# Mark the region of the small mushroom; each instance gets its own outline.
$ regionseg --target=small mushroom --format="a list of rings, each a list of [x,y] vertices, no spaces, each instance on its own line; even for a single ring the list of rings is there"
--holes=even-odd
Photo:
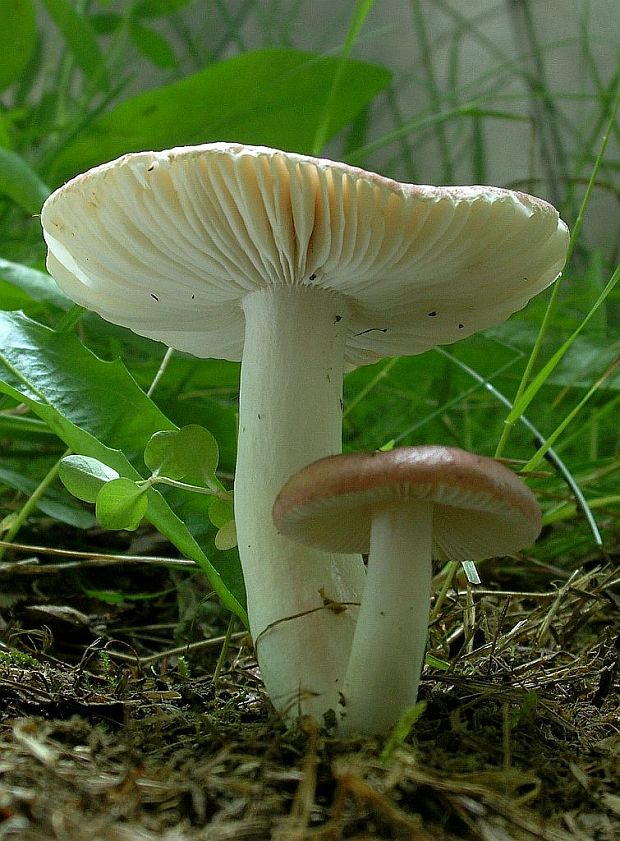
[[[533,543],[541,528],[541,511],[532,493],[518,477],[497,461],[445,446],[417,446],[385,452],[339,455],[318,460],[292,476],[280,493],[272,510],[277,529],[289,538],[332,552],[368,552],[368,573],[339,708],[340,726],[343,733],[382,734],[392,727],[406,708],[415,704],[426,642],[430,603],[432,560],[482,559],[515,552]]]
[[[501,323],[556,279],[564,263],[568,241],[567,228],[551,205],[525,194],[492,187],[436,187],[402,184],[346,164],[265,148],[226,142],[130,154],[78,176],[49,196],[41,215],[51,273],[68,296],[110,321],[197,356],[241,360],[238,449],[235,484],[235,516],[251,632],[268,693],[278,710],[321,716],[336,705],[355,625],[355,608],[333,611],[328,604],[360,602],[365,571],[360,556],[338,557],[310,549],[302,550],[274,530],[270,509],[285,480],[306,463],[341,451],[343,371],[388,356],[415,354]]]

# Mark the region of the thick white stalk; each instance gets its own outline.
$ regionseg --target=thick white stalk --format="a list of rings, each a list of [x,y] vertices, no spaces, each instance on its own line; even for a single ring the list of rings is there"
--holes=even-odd
[[[394,725],[404,710],[416,701],[428,630],[432,569],[432,503],[407,501],[390,503],[377,508],[372,514],[371,541],[368,559],[368,574],[343,689],[343,704],[339,709],[341,733],[384,734]]]
[[[328,599],[338,602],[359,602],[364,584],[364,568],[360,556],[332,555],[294,543],[277,532],[272,521],[272,506],[285,481],[300,468],[321,457],[341,452],[343,364],[348,321],[347,299],[325,290],[309,286],[280,286],[252,292],[243,300],[246,328],[241,374],[238,449],[235,488],[235,513],[239,550],[247,592],[249,621],[265,686],[274,706],[290,718],[307,714],[322,722],[323,715],[336,707],[350,650],[357,609],[335,610],[325,606]]]

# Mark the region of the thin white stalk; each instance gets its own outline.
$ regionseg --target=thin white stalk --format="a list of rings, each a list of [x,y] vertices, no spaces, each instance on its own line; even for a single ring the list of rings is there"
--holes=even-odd
[[[343,704],[339,709],[341,733],[384,734],[394,725],[404,710],[416,702],[428,631],[432,569],[432,503],[423,501],[392,502],[377,508],[372,514],[371,541],[368,559],[368,573],[343,690]]]
[[[303,713],[322,722],[323,714],[336,708],[351,645],[357,609],[333,610],[326,606],[326,599],[344,603],[360,601],[365,575],[360,556],[333,555],[297,545],[277,532],[272,521],[272,506],[285,481],[297,470],[320,457],[341,452],[342,390],[345,340],[349,323],[346,298],[313,286],[282,286],[251,292],[243,301],[246,329],[241,373],[238,452],[235,485],[235,513],[239,550],[247,591],[249,620],[264,683],[274,706],[291,719]]]

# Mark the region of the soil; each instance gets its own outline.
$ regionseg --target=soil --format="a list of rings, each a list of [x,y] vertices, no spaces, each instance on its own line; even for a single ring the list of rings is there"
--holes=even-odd
[[[421,685],[422,712],[414,723],[407,722],[387,740],[341,740],[331,731],[303,724],[289,731],[269,708],[249,640],[211,598],[201,577],[189,565],[155,557],[112,559],[93,550],[73,557],[26,546],[11,549],[0,568],[2,633],[0,647],[0,840],[57,841],[320,841],[387,839],[504,841],[538,839],[549,841],[611,841],[620,838],[620,709],[617,678],[620,632],[618,576],[611,558],[592,556],[576,570],[547,567],[534,559],[520,559],[534,583],[527,589],[498,562],[484,569],[485,588],[469,588],[459,579],[434,610],[428,662]],[[143,534],[141,548],[153,549],[156,539]]]

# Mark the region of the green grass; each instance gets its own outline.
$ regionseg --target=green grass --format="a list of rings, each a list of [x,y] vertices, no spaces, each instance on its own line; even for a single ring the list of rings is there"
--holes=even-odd
[[[581,513],[600,498],[613,501],[596,515],[602,529],[615,529],[614,467],[618,458],[618,430],[614,414],[620,382],[617,366],[618,331],[617,250],[589,219],[592,202],[608,192],[618,198],[617,121],[620,70],[610,57],[612,44],[589,31],[590,4],[579,2],[574,28],[551,34],[543,48],[536,30],[541,4],[523,3],[510,18],[503,7],[493,7],[489,16],[513,36],[508,53],[487,33],[485,16],[473,17],[442,0],[431,8],[417,0],[393,4],[394,17],[386,22],[370,0],[345,5],[335,16],[343,41],[329,31],[317,29],[315,54],[296,52],[296,37],[308,11],[305,3],[213,3],[211,31],[196,9],[201,4],[140,2],[118,6],[63,0],[41,1],[52,22],[37,41],[31,16],[37,4],[24,0],[13,7],[29,58],[7,68],[0,117],[0,279],[0,298],[9,343],[15,308],[65,336],[77,318],[82,342],[103,359],[120,358],[145,391],[156,377],[162,354],[160,347],[77,311],[61,314],[70,305],[52,290],[42,295],[44,249],[35,213],[48,190],[86,166],[134,148],[218,139],[264,142],[318,154],[324,151],[397,177],[415,177],[422,181],[483,180],[491,170],[489,130],[529,130],[531,139],[529,171],[510,171],[509,185],[524,185],[555,200],[572,230],[570,257],[563,279],[507,324],[438,353],[386,362],[351,373],[346,382],[345,447],[372,448],[399,443],[442,442],[520,460],[527,471],[539,467],[549,447],[562,460],[566,512],[574,492],[580,494]],[[38,486],[33,496],[15,496],[15,484],[5,486],[4,501],[11,539],[35,511],[68,439],[62,418],[25,442],[19,430],[52,397],[44,392],[24,416],[19,401],[33,384],[30,370],[12,370],[11,347],[5,348],[0,427],[12,471]],[[227,363],[192,364],[179,359],[164,373],[153,400],[173,424],[210,420],[223,454],[222,470],[230,476],[234,469],[236,368]],[[350,63],[405,29],[411,44],[411,62],[388,75],[377,66]],[[584,68],[578,88],[551,86],[548,80],[559,55]],[[84,427],[100,444],[107,440],[95,399]],[[464,71],[463,54],[473,44],[488,61],[474,73]],[[61,399],[65,372],[61,365],[52,369],[49,390]],[[75,528],[74,501],[64,498],[65,522]],[[577,121],[567,105],[585,104],[588,120]],[[229,572],[236,562],[215,552],[214,564]],[[302,88],[306,119],[293,119]],[[44,346],[32,353],[33,365],[50,355]],[[197,539],[213,553],[210,528]],[[234,88],[234,109],[220,94]],[[533,446],[528,422],[541,439]],[[583,518],[576,515],[575,529],[583,529]],[[135,438],[133,451],[146,442]]]

